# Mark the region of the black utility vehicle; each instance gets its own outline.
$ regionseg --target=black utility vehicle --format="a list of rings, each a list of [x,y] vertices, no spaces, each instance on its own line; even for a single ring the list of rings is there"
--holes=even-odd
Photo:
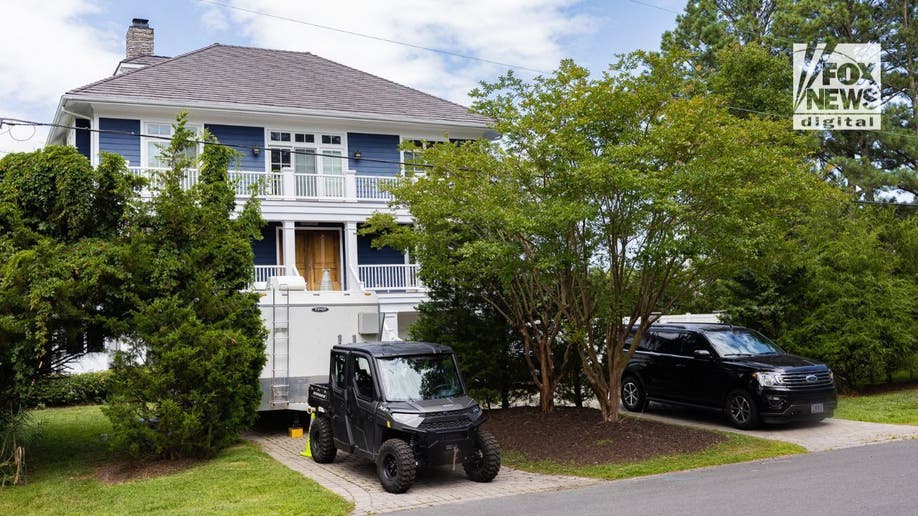
[[[795,420],[820,420],[832,416],[837,402],[833,373],[825,364],[806,358],[785,353],[779,346],[754,330],[730,325],[687,323],[683,324],[654,324],[642,339],[636,352],[623,373],[621,387],[622,404],[628,411],[644,411],[649,401],[722,410],[734,426],[743,429],[755,428],[761,422],[779,422]]]
[[[318,413],[309,430],[311,453],[317,463],[331,463],[339,449],[368,459],[376,463],[379,480],[386,491],[400,493],[407,491],[413,483],[417,469],[432,465],[461,464],[470,480],[488,482],[494,479],[500,469],[500,451],[496,438],[479,426],[487,420],[479,405],[467,395],[452,349],[443,345],[415,342],[383,342],[334,346],[331,352],[330,383],[309,385],[309,402]]]

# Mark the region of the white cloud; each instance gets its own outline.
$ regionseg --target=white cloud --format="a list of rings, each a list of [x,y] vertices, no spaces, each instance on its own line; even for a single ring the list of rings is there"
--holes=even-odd
[[[575,0],[471,0],[450,3],[410,0],[395,2],[340,0],[335,2],[313,2],[306,4],[297,0],[287,0],[265,3],[258,0],[233,0],[232,4],[238,7],[384,38],[539,70],[552,71],[563,57],[563,39],[595,30],[594,24],[584,16],[568,14]],[[228,15],[255,46],[309,52],[460,103],[469,104],[467,93],[482,80],[492,80],[506,71],[507,67],[374,40],[232,9]]]
[[[72,88],[94,81],[111,74],[122,56],[118,46],[123,45],[118,34],[101,32],[82,21],[81,17],[91,13],[96,9],[87,0],[50,0],[39,2],[4,2],[0,19],[0,34],[3,34],[4,44],[0,46],[0,116],[24,118],[40,117],[40,121],[49,121],[61,95]],[[25,142],[16,141],[3,127],[0,137],[0,151],[28,150],[43,146],[46,130],[39,129]],[[33,130],[23,127],[12,128],[12,136],[21,139],[31,135]]]

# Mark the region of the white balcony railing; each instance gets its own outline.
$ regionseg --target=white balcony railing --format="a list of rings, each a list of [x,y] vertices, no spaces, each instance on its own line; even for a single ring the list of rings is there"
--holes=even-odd
[[[332,200],[386,202],[392,199],[392,195],[384,191],[384,186],[394,184],[402,178],[387,176],[358,176],[352,170],[340,175],[305,174],[289,172],[272,172],[235,170],[229,172],[230,180],[234,182],[237,197],[247,197],[254,192],[261,198],[280,197],[302,200]],[[146,178],[151,184],[155,186],[159,176],[168,169],[161,168],[138,167],[129,167],[132,174]],[[181,183],[183,189],[192,188],[199,180],[199,171],[195,169],[187,169]]]
[[[425,288],[418,278],[418,265],[414,264],[398,265],[358,265],[358,276],[364,287],[368,290],[413,290]]]
[[[255,192],[259,197],[281,196],[284,194],[283,185],[283,174],[275,172],[249,171],[229,171],[230,180],[235,182],[236,196],[248,196]]]
[[[361,200],[384,201],[388,201],[392,199],[392,195],[388,192],[384,191],[382,187],[390,185],[394,185],[401,179],[397,177],[365,176],[355,176],[357,198]]]
[[[295,180],[295,194],[297,198],[321,198],[344,199],[346,196],[345,179],[345,175],[335,175],[301,174],[294,174]]]

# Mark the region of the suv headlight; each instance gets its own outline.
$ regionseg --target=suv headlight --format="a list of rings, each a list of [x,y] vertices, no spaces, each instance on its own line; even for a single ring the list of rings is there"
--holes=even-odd
[[[761,387],[770,386],[783,385],[783,377],[780,373],[768,372],[757,372],[753,374],[753,378],[758,382]]]
[[[829,380],[834,382],[834,374],[832,370],[830,369],[828,369]]]

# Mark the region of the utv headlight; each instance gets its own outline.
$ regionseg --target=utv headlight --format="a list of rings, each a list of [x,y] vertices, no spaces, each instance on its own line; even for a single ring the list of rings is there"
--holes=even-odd
[[[393,412],[390,417],[395,421],[401,424],[409,427],[416,428],[420,425],[424,418],[418,414]]]
[[[757,372],[753,373],[753,377],[759,384],[759,385],[764,387],[769,386],[774,386],[783,385],[783,377],[780,373],[766,372]]]

